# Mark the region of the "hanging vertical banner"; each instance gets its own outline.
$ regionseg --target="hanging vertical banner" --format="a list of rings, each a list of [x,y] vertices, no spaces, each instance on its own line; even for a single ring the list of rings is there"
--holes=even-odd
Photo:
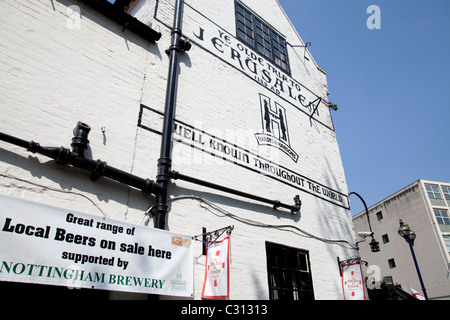
[[[83,288],[189,297],[193,296],[193,251],[192,238],[162,230],[65,209],[0,194],[0,281],[31,283],[78,288]]]
[[[227,237],[223,240],[209,244],[207,250],[206,259],[205,278],[202,293],[202,298],[215,299],[224,299],[229,298],[229,284],[230,278],[229,272],[230,250],[230,237]]]
[[[341,263],[342,273],[342,282],[344,298],[346,300],[366,300],[366,292],[362,270],[360,261],[358,262]]]

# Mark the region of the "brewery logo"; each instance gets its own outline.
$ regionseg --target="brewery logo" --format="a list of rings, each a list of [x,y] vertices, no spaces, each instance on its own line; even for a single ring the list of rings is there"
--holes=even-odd
[[[286,109],[276,102],[272,103],[270,98],[260,93],[261,118],[262,120],[262,133],[255,133],[255,136],[259,145],[264,145],[276,147],[286,154],[296,163],[298,160],[298,154],[291,148],[290,144],[287,119],[286,114]]]

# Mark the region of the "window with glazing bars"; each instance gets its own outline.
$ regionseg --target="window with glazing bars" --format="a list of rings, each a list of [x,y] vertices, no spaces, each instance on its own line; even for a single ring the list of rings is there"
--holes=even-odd
[[[272,62],[282,70],[290,75],[290,70],[287,53],[286,42],[284,38],[243,5],[236,1],[235,3],[236,13],[236,28],[237,38],[241,40]]]
[[[450,200],[450,187],[446,186],[443,186],[441,185],[442,190],[444,194],[444,198],[447,200]]]
[[[310,269],[309,256],[308,252],[297,249],[266,242],[267,263],[270,299],[273,300],[314,300],[312,277]]]
[[[439,186],[435,185],[425,184],[426,190],[428,194],[430,199],[442,199],[442,198],[441,194],[439,190]]]
[[[450,223],[450,218],[447,210],[445,209],[433,209],[437,220],[438,222],[438,224],[445,225],[449,225]]]

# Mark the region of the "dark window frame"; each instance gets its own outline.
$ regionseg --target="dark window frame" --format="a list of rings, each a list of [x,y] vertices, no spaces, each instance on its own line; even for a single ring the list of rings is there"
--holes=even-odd
[[[384,219],[382,212],[383,211],[379,211],[376,213],[377,221],[380,221]]]
[[[395,259],[393,258],[389,259],[388,260],[388,264],[390,269],[396,268],[396,266]]]
[[[267,266],[269,294],[271,300],[314,300],[314,291],[309,256],[308,251],[268,242],[266,243]]]
[[[287,50],[287,43],[284,37],[266,22],[240,2],[235,0],[236,37],[247,45],[270,61],[281,70],[291,76],[290,65]]]

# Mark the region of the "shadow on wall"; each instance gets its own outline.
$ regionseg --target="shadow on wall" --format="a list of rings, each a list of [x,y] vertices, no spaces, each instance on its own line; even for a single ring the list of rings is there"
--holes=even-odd
[[[147,50],[162,59],[162,55],[157,45],[152,45],[152,42],[141,37],[128,29],[123,25],[118,24],[107,17],[101,12],[97,11],[86,4],[79,2],[74,5],[74,2],[70,0],[51,0],[51,6],[53,11],[57,12],[54,2],[55,1],[59,2],[67,8],[62,14],[65,16],[69,15],[67,23],[69,30],[70,20],[73,19],[79,19],[79,22],[72,27],[73,29],[82,28],[83,19],[87,19],[92,21],[110,31],[114,33],[119,37],[124,39],[124,44],[127,50],[129,50],[128,41],[130,41],[139,46]],[[76,10],[74,11],[68,8],[75,6]],[[82,6],[78,6],[79,3]]]
[[[300,213],[293,214],[287,209],[279,208],[275,209],[268,204],[262,204],[231,194],[220,194],[214,193],[214,190],[208,191],[199,191],[185,187],[180,186],[174,182],[170,185],[169,194],[173,196],[175,201],[177,197],[185,197],[187,194],[195,200],[195,198],[200,198],[218,205],[229,207],[240,208],[260,214],[269,215],[279,218],[290,219],[294,222],[299,222],[301,217]],[[191,185],[194,187],[197,185],[193,184]]]
[[[42,185],[43,189],[53,188],[57,190],[57,187],[46,186],[46,182],[40,182],[45,179],[52,181],[60,187],[62,191],[77,193],[79,191],[96,197],[99,201],[107,203],[112,200],[128,207],[132,206],[136,209],[145,212],[148,208],[150,203],[154,203],[154,197],[150,195],[146,195],[139,190],[131,188],[118,182],[104,178],[100,178],[94,182],[90,180],[90,174],[83,170],[67,165],[58,164],[52,160],[45,162],[41,162],[38,158],[31,155],[27,157],[22,156],[11,151],[6,150],[0,147],[0,161],[11,166],[5,169],[0,175],[11,180],[17,180],[16,178],[26,182],[28,181],[34,185]],[[28,179],[22,176],[16,176],[13,168],[19,168],[30,172],[33,177]],[[35,187],[28,183],[30,192],[36,192]]]

